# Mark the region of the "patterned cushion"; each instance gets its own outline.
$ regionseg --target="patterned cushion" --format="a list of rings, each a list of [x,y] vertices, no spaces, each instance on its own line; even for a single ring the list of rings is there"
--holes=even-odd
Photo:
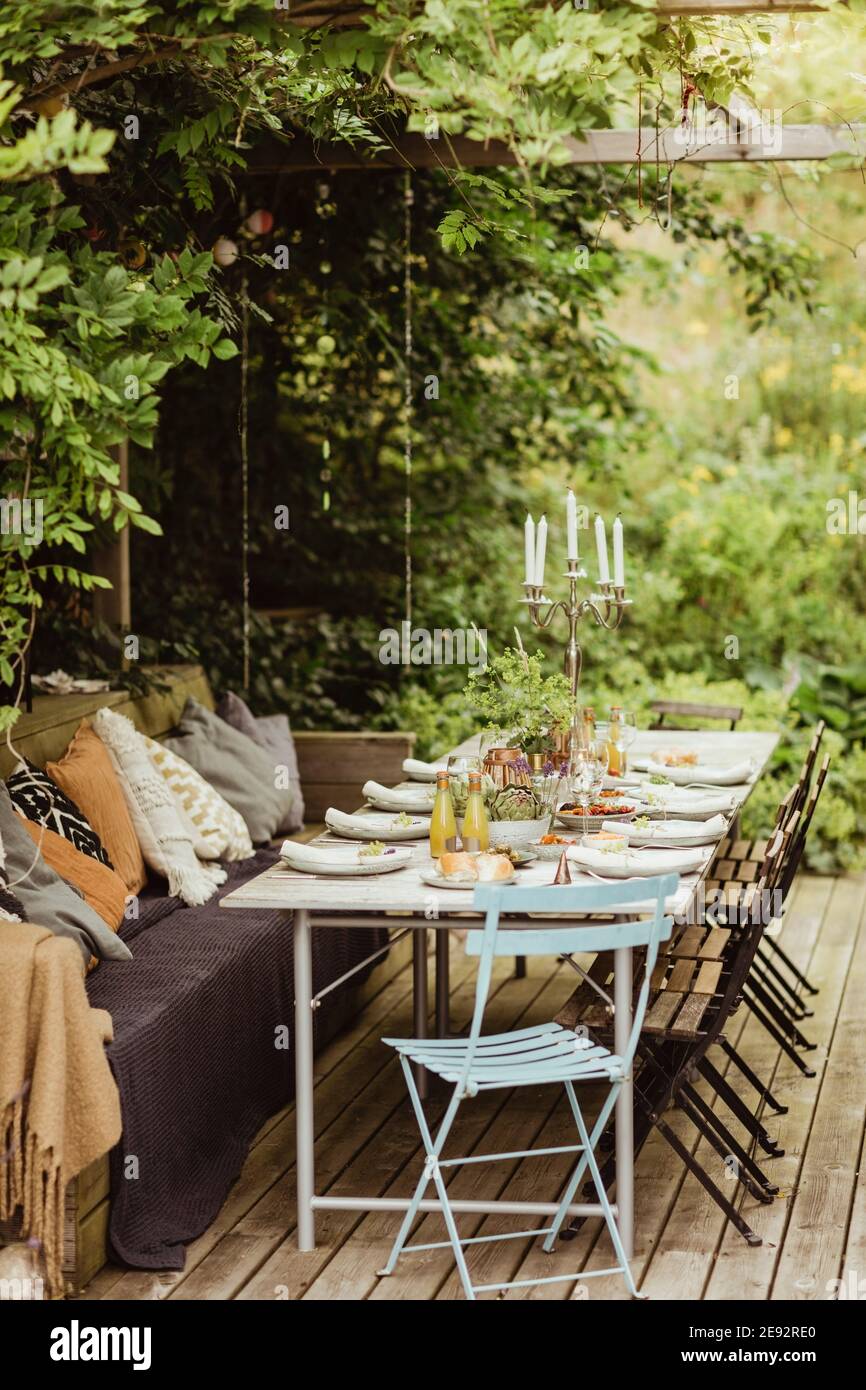
[[[194,844],[198,858],[234,861],[250,857],[254,853],[251,839],[244,819],[189,763],[153,739],[142,735],[150,760],[165,780],[173,796],[180,804],[198,834]]]
[[[167,784],[151,762],[142,736],[127,717],[103,707],[94,715],[93,728],[105,745],[117,775],[146,864],[167,879],[169,896],[179,896],[188,906],[199,906],[210,900],[226,876],[225,870],[212,863],[203,863],[196,856],[194,846],[196,833],[182,808],[172,795]]]
[[[6,869],[5,852],[1,836],[0,838],[0,920],[17,920],[24,921],[26,915],[23,905],[18,897],[8,886],[8,874]]]
[[[6,785],[13,803],[25,819],[47,828],[70,842],[75,849],[97,860],[109,869],[113,867],[101,840],[80,809],[43,770],[27,759],[22,759],[18,770],[7,779]]]

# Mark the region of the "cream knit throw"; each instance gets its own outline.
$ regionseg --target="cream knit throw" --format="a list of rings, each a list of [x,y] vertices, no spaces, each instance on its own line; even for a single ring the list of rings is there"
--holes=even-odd
[[[61,1296],[64,1193],[69,1180],[115,1145],[121,1134],[120,1098],[103,1047],[113,1036],[109,1013],[90,1007],[85,989],[82,958],[74,942],[33,924],[4,922],[0,925],[0,1221],[10,1221],[19,1208],[23,1214],[23,1235],[38,1240],[44,1257],[48,1296]]]
[[[168,894],[180,897],[187,905],[198,906],[207,902],[226,877],[225,871],[216,865],[199,862],[194,847],[196,835],[188,819],[173,797],[166,782],[151,762],[144,739],[127,717],[103,707],[93,717],[92,726],[106,747],[122,788],[146,864],[168,880]]]

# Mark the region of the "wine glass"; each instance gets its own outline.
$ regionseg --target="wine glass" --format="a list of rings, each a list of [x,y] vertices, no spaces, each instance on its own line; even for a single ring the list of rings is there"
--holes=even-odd
[[[621,714],[620,742],[623,752],[622,768],[623,774],[627,772],[629,750],[636,740],[638,733],[636,714],[630,710],[622,709]]]
[[[584,822],[584,836],[587,832],[587,817],[592,798],[596,797],[602,788],[608,764],[608,750],[606,744],[597,738],[573,750],[573,756],[569,766],[569,774],[572,794],[582,807]]]

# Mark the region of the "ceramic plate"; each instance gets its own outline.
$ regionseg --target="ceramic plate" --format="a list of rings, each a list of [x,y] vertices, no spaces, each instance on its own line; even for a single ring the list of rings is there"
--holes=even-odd
[[[630,878],[647,878],[670,873],[687,874],[699,872],[708,856],[701,856],[697,850],[690,851],[634,848],[622,853],[606,853],[577,847],[568,854],[569,862],[598,877],[623,879]]]
[[[419,872],[421,880],[427,884],[439,888],[466,891],[472,891],[478,884],[478,880],[468,875],[462,875],[446,877],[439,874],[438,870],[422,868]],[[514,881],[515,875],[513,868],[511,878],[496,880],[497,884],[506,886]]]
[[[704,823],[692,820],[681,820],[671,824],[654,819],[649,827],[639,828],[633,824],[626,825],[623,830],[632,845],[649,845],[658,848],[687,848],[715,844],[720,836],[716,833],[707,831]]]
[[[429,818],[432,810],[433,798],[419,789],[418,797],[414,797],[409,793],[402,793],[399,801],[376,797],[375,793],[367,796],[368,804],[379,810],[396,815],[403,811],[410,815],[426,814]]]
[[[379,813],[360,816],[349,816],[339,812],[332,816],[329,810],[325,816],[325,823],[330,833],[346,840],[395,842],[426,839],[429,835],[430,825],[429,818],[412,817],[410,825],[402,827],[398,822],[399,813]]]
[[[633,801],[625,803],[636,807],[635,811],[624,814],[616,814],[606,813],[599,815],[587,815],[585,819],[582,812],[570,813],[557,813],[556,820],[558,824],[574,832],[581,832],[585,829],[589,831],[599,827],[606,820],[613,822],[629,823],[638,814],[645,813],[645,808]]]
[[[396,849],[378,856],[363,856],[360,851],[351,849],[343,850],[292,844],[287,841],[280,853],[280,860],[294,871],[325,877],[360,877],[395,871],[406,867],[412,857],[411,849]]]
[[[438,769],[434,766],[414,759],[405,759],[401,768],[407,779],[413,782],[422,783],[435,783]]]
[[[576,837],[568,844],[560,844],[544,845],[537,842],[533,842],[532,849],[539,860],[552,862],[559,860],[563,851],[569,849],[572,844],[578,844],[578,837]]]

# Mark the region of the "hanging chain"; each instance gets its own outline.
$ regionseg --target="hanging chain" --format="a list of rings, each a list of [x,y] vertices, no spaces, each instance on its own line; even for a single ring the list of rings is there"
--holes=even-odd
[[[242,631],[243,653],[243,692],[248,697],[250,686],[250,655],[251,633],[250,610],[249,535],[249,461],[248,418],[249,330],[248,278],[244,272],[241,287],[241,393],[239,419],[242,495]]]
[[[411,630],[412,612],[412,562],[411,549],[412,527],[412,503],[411,486],[413,462],[412,424],[413,417],[412,375],[413,332],[412,315],[413,307],[412,290],[412,208],[414,195],[412,186],[411,171],[407,169],[404,176],[404,425],[405,431],[404,446],[405,496],[404,539],[405,553],[405,619]]]

